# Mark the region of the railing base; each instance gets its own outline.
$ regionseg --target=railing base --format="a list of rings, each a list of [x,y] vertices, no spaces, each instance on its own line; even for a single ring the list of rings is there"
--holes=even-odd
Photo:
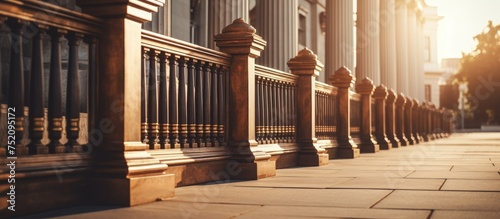
[[[236,168],[241,170],[233,177],[231,178],[242,180],[254,180],[275,176],[276,174],[276,162],[271,160],[258,160],[260,161],[255,161],[251,163],[238,163],[236,164]]]
[[[380,146],[378,144],[374,143],[363,143],[358,145],[361,153],[375,153],[379,151],[380,151]]]
[[[164,175],[148,176],[140,176],[128,178],[97,178],[92,179],[91,184],[94,192],[93,195],[93,199],[96,204],[127,206],[134,206],[172,197],[174,196],[175,182],[174,174],[162,174]]]
[[[337,151],[338,157],[336,158],[346,159],[355,158],[360,156],[360,149],[358,148],[339,148]]]
[[[325,153],[320,153],[322,154],[299,154],[298,159],[298,165],[301,166],[320,166],[325,165],[329,163],[329,154]]]

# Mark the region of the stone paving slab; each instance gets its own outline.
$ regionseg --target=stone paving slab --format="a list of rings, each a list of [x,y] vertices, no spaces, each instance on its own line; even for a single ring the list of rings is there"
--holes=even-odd
[[[377,177],[372,177],[368,178],[364,177],[362,178],[356,178],[328,187],[329,188],[348,188],[379,189],[393,189],[416,190],[439,190],[445,180],[443,179],[413,179],[399,178]]]
[[[473,171],[419,171],[415,171],[407,176],[407,178],[428,178],[451,179],[493,179],[500,180],[500,175],[496,172]]]
[[[396,190],[373,207],[376,208],[405,209],[430,209],[453,210],[465,210],[488,211],[500,211],[500,192],[468,192],[446,191],[420,191]]]
[[[423,219],[427,218],[430,213],[428,210],[405,210],[383,209],[350,208],[322,207],[308,207],[296,206],[292,207],[282,206],[264,206],[262,207],[236,218],[240,219],[263,218],[336,218],[408,218]]]
[[[335,178],[322,175],[322,177],[316,177],[312,179],[303,177],[278,177],[260,180],[256,182],[239,182],[234,184],[234,186],[260,187],[286,188],[325,188],[330,187],[350,180],[354,178]]]
[[[496,191],[500,192],[500,180],[482,180],[476,179],[470,180],[466,180],[448,179],[444,184],[441,190],[453,190],[474,191]],[[498,200],[498,204],[500,205],[500,200]]]
[[[383,170],[425,170],[444,171],[448,171],[454,167],[453,165],[418,165],[420,166],[412,165],[396,165],[392,166],[388,166],[382,169]]]
[[[461,211],[459,210],[455,211],[451,211],[437,210],[432,213],[432,215],[429,219],[451,219],[449,218],[456,219],[496,219],[500,218],[500,211],[496,211],[491,212],[487,211],[480,212],[482,211]]]
[[[233,204],[256,205],[269,205],[292,206],[313,206],[348,207],[369,208],[391,192],[392,190],[349,189],[309,189],[277,188],[270,189],[268,188],[242,187],[235,186],[231,188],[223,186],[220,190],[220,195],[214,196],[209,196],[206,198],[199,198],[200,194],[196,192],[185,194],[187,193],[176,194],[177,197],[168,201],[176,201],[202,203],[224,203]],[[245,190],[243,193],[236,191],[242,188]],[[249,193],[246,191],[254,191],[254,193]]]

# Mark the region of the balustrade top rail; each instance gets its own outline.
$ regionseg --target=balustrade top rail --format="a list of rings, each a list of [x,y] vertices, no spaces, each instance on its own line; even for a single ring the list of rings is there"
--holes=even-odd
[[[156,50],[171,53],[193,59],[206,61],[218,65],[229,66],[231,62],[231,56],[225,53],[200,46],[180,40],[170,37],[159,34],[146,30],[142,30],[142,46]]]
[[[282,71],[267,67],[259,65],[255,65],[255,72],[256,76],[264,77],[266,78],[284,82],[286,82],[294,84],[298,81],[298,76]]]
[[[12,17],[29,22],[35,22],[42,25],[51,26],[66,30],[95,36],[99,36],[102,30],[103,24],[102,20],[93,16],[74,11],[52,4],[36,0],[2,0],[0,3],[0,16]]]
[[[331,85],[318,81],[316,81],[315,88],[318,91],[324,92],[329,94],[333,94],[336,95],[337,93],[337,88]]]

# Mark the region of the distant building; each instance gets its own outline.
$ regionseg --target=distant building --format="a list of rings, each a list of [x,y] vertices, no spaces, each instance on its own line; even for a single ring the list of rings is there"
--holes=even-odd
[[[442,78],[444,73],[439,65],[437,53],[438,48],[437,45],[437,37],[438,21],[444,17],[437,15],[437,7],[427,6],[423,11],[427,20],[424,24],[424,71],[425,77],[424,84],[425,82],[424,95],[424,100],[435,103],[439,107],[439,86],[442,82]]]

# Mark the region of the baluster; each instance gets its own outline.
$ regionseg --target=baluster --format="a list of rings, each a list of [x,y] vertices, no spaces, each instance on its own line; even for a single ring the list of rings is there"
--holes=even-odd
[[[202,70],[201,61],[198,61],[195,65],[195,88],[195,98],[196,120],[196,139],[197,147],[202,147],[204,146],[203,139],[203,132],[204,134],[203,123],[204,119],[203,118],[203,105],[202,90],[203,92],[202,83],[202,75],[205,71],[205,67],[202,72]]]
[[[321,118],[320,116],[321,124],[321,135],[323,136],[325,134],[326,130],[326,97],[325,93],[321,92],[321,111]]]
[[[289,122],[288,118],[291,116],[288,114],[289,106],[290,108],[288,101],[288,88],[290,85],[289,83],[285,83],[283,87],[283,103],[284,107],[283,118],[283,130],[285,138],[285,142],[290,142],[290,134],[288,131]]]
[[[193,59],[189,59],[187,63],[187,67],[188,71],[187,72],[188,83],[187,88],[187,121],[188,143],[190,148],[195,147],[195,137],[196,132],[195,119],[196,116],[195,111],[195,98],[194,91],[195,93],[194,80],[194,63]]]
[[[87,88],[88,94],[88,123],[89,131],[94,130],[95,126],[96,128],[95,122],[96,110],[95,110],[97,94],[96,83],[97,73],[96,69],[97,69],[96,63],[97,59],[97,41],[96,37],[89,36],[85,39],[88,44],[88,90]],[[96,146],[94,145],[98,142],[93,142],[89,139],[87,148],[88,147]],[[89,151],[92,149],[88,148],[86,149]]]
[[[281,87],[282,87],[280,82],[278,81],[276,81],[276,89],[275,93],[276,97],[275,119],[276,123],[276,129],[277,143],[281,143],[283,139],[282,140],[281,125],[281,113],[282,115],[281,106],[281,94],[280,96]]]
[[[261,88],[262,84],[261,81],[261,77],[257,76],[256,77],[256,95],[255,93],[256,99],[256,111],[255,115],[256,119],[256,141],[260,144],[262,144],[262,140],[261,121],[261,106],[262,108],[261,101],[262,97],[261,96]]]
[[[263,123],[262,124],[263,140],[263,144],[266,144],[270,142],[269,124],[269,87],[269,81],[266,79],[262,79],[262,84],[263,90],[262,94],[263,98],[263,106],[262,119]]]
[[[63,153],[65,149],[60,142],[60,137],[61,139],[63,129],[62,124],[62,79],[61,72],[62,74],[61,55],[61,46],[62,38],[66,31],[55,28],[51,30],[51,39],[52,37],[51,46],[51,60],[50,69],[49,90],[48,123],[50,144],[49,147],[49,153]]]
[[[217,107],[218,107],[217,98],[218,97],[217,92],[218,88],[217,87],[217,74],[218,70],[216,65],[214,63],[211,67],[211,78],[210,95],[211,111],[210,109],[211,117],[211,124],[210,128],[211,136],[211,141],[212,147],[214,147],[218,146],[217,141],[218,128],[217,123],[218,125],[218,120],[217,116],[218,112]]]
[[[148,128],[147,109],[147,102],[148,104],[147,97],[148,85],[147,81],[148,75],[147,71],[148,53],[148,49],[144,48],[142,48],[142,58],[141,73],[142,71],[141,79],[141,83],[142,87],[141,92],[141,141],[144,143],[148,143]]]
[[[168,97],[167,65],[167,56],[163,51],[159,56],[159,75],[160,73],[159,82],[159,96],[158,100],[159,100],[158,108],[159,138],[159,144],[162,149],[169,148],[165,145],[167,145],[169,136],[168,109],[168,101],[169,95]]]
[[[150,49],[149,54],[149,72],[148,105],[148,129],[149,149],[158,149],[157,139],[159,134],[158,114],[157,93],[158,92],[157,87],[157,54],[154,49]]]
[[[209,63],[205,63],[203,67],[203,77],[204,75],[203,82],[203,104],[204,102],[203,111],[204,117],[203,115],[204,122],[203,120],[204,126],[204,139],[205,147],[207,147],[211,146],[210,143],[210,93],[209,86],[210,76]]]
[[[32,61],[30,87],[29,121],[30,122],[29,129],[31,142],[29,146],[30,154],[48,154],[48,149],[41,141],[43,137],[45,117],[44,116],[44,90],[45,82],[44,84],[43,49],[43,35],[47,27],[38,24],[39,32],[35,36],[33,40]]]
[[[297,85],[295,84],[294,83],[290,90],[291,115],[292,115],[291,119],[291,123],[292,123],[290,131],[292,134],[292,141],[295,141],[295,129],[296,121],[295,121],[297,117],[296,112],[295,110],[297,106],[295,96],[295,89]]]
[[[319,104],[319,92],[315,92],[315,112],[316,110],[315,119],[315,130],[318,137],[320,136],[319,127],[320,123],[319,120],[320,113]]]
[[[288,129],[290,141],[293,142],[294,133],[293,128],[294,125],[293,120],[294,115],[293,112],[294,105],[293,100],[293,96],[292,91],[293,93],[294,84],[289,84],[288,91],[289,109],[289,115],[288,117],[289,125]]]
[[[8,107],[11,108],[11,107],[15,108],[15,112],[9,111],[7,112],[15,114],[15,138],[16,154],[7,154],[13,156],[26,154],[30,151],[20,143],[24,136],[24,100],[25,96],[24,91],[24,82],[23,45],[23,40],[24,38],[22,30],[24,25],[23,21],[13,19],[9,19],[6,23],[11,29],[10,68],[9,79]]]
[[[80,89],[79,62],[78,60],[80,40],[84,37],[82,34],[72,32],[68,37],[69,43],[69,53],[67,86],[66,115],[66,131],[68,140],[67,147],[68,151],[81,152],[81,145],[77,141],[79,135],[80,127],[79,129],[80,117]]]
[[[178,128],[177,111],[177,84],[176,71],[177,59],[174,54],[171,54],[169,58],[169,64],[170,68],[169,75],[169,113],[170,135],[170,148],[179,148],[178,140],[179,132]]]
[[[281,82],[279,91],[280,101],[279,119],[280,125],[280,135],[282,140],[280,141],[285,142],[286,142],[285,126],[284,119],[286,115],[285,112],[285,105],[284,96],[285,84]]]
[[[185,75],[184,68],[185,70],[185,61],[184,57],[181,57],[178,61],[178,67],[179,71],[178,72],[179,81],[178,96],[179,94],[178,103],[178,107],[179,139],[179,143],[181,148],[184,148],[185,146],[188,133],[187,130],[186,105],[186,94],[185,90],[186,86]]]
[[[278,143],[278,139],[277,126],[278,126],[277,121],[277,113],[278,115],[277,108],[277,83],[279,83],[275,80],[273,80],[272,83],[271,93],[272,97],[271,106],[272,104],[271,115],[271,120],[272,124],[271,127],[272,127],[271,131],[272,135],[272,139],[273,143]]]
[[[217,95],[218,93],[218,116],[219,120],[218,127],[218,138],[219,146],[223,146],[224,144],[224,132],[225,116],[224,118],[225,113],[224,92],[224,81],[225,69],[221,66],[218,72],[218,81],[217,86],[218,90]]]

